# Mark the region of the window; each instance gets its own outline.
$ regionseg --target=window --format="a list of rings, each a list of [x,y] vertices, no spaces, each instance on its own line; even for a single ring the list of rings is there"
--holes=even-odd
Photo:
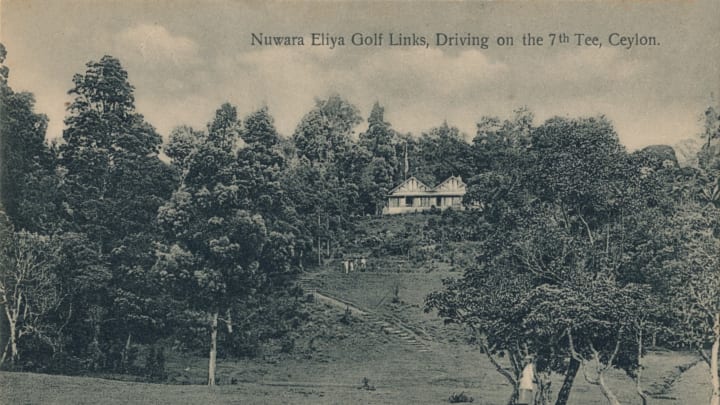
[[[436,207],[441,207],[442,205],[442,197],[436,197]]]
[[[406,197],[405,200],[405,205],[408,206],[412,206],[414,201],[414,198],[412,197]]]

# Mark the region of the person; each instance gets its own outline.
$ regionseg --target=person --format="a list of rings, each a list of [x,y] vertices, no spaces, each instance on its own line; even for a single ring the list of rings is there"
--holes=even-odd
[[[529,405],[534,403],[533,393],[534,383],[534,369],[532,356],[526,356],[524,361],[525,365],[521,374],[519,382],[519,394],[517,404],[525,404]]]

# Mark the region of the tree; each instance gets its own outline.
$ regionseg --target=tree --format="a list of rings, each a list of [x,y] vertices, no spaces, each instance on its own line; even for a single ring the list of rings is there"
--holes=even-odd
[[[644,333],[643,322],[648,318],[644,315],[652,312],[653,307],[648,302],[649,290],[647,286],[632,284],[621,285],[615,280],[605,274],[580,274],[560,286],[543,285],[533,291],[531,299],[531,311],[523,321],[527,324],[537,325],[535,330],[540,337],[557,337],[560,330],[564,334],[572,359],[581,364],[584,377],[589,384],[597,385],[610,404],[616,405],[620,402],[605,381],[606,372],[612,368],[622,369],[631,376],[638,372],[643,352],[642,340],[637,338]],[[589,365],[593,365],[593,372],[589,372]],[[641,388],[638,393],[644,398]]]
[[[419,152],[421,158],[420,167],[412,168],[412,173],[418,178],[431,184],[436,184],[453,175],[468,179],[474,174],[471,166],[470,155],[470,146],[456,127],[450,126],[446,121],[441,126],[433,128],[422,135],[418,141]]]
[[[680,249],[675,260],[668,262],[666,266],[669,289],[675,311],[675,324],[674,333],[679,342],[694,348],[708,365],[712,386],[711,405],[720,404],[720,377],[718,377],[718,353],[720,349],[720,277],[718,273],[720,246],[718,215],[720,211],[713,205],[703,205],[695,203],[684,206],[672,222],[678,227],[674,231],[679,235]]]
[[[297,158],[291,165],[285,183],[299,215],[305,219],[305,229],[315,242],[318,264],[322,263],[323,251],[330,256],[332,240],[338,242],[349,225],[349,216],[359,212],[356,202],[359,198],[358,187],[358,174],[368,159],[368,152],[353,142],[353,129],[361,120],[358,109],[338,95],[333,95],[325,100],[317,100],[315,107],[302,118],[293,135]]]
[[[283,198],[277,186],[277,172],[282,164],[281,157],[275,149],[278,139],[266,108],[248,116],[243,129],[234,108],[227,103],[218,110],[214,119],[208,126],[209,133],[183,161],[185,168],[184,179],[170,199],[158,212],[158,220],[165,234],[167,243],[160,245],[156,269],[175,297],[184,301],[189,309],[201,315],[210,330],[208,385],[214,385],[218,343],[218,324],[225,323],[229,335],[234,330],[233,325],[246,325],[244,318],[255,311],[257,305],[275,294],[287,293],[293,271],[289,264],[293,255],[294,237],[292,223],[287,221],[284,212],[265,207],[266,203],[276,204],[275,198]],[[234,152],[240,136],[245,138],[245,146]]]
[[[358,109],[335,93],[325,100],[316,100],[316,107],[304,116],[293,134],[293,138],[299,157],[305,157],[311,162],[334,162],[336,154],[341,153],[349,146],[353,128],[361,122]]]
[[[148,316],[161,304],[155,285],[148,280],[148,271],[155,261],[151,243],[156,239],[155,219],[158,207],[168,198],[175,184],[175,172],[158,158],[161,138],[134,108],[134,89],[129,82],[127,73],[116,58],[105,56],[98,61],[88,62],[86,73],[73,76],[74,87],[68,92],[75,97],[69,106],[63,138],[65,142],[59,149],[59,162],[62,166],[61,187],[67,230],[87,235],[90,240],[97,241],[102,262],[109,268],[112,277],[108,282],[106,300],[94,308],[92,319],[97,319],[96,327],[98,350],[112,352],[105,366],[123,366],[123,360],[132,340],[133,331],[141,329],[148,339],[161,332],[161,322]],[[115,340],[127,342],[124,346],[115,344]]]
[[[447,282],[446,291],[430,296],[428,309],[436,308],[448,320],[472,325],[487,343],[486,354],[509,354],[511,369],[495,366],[513,384],[517,384],[518,360],[528,352],[536,355],[539,371],[564,373],[565,379],[555,404],[566,404],[577,371],[591,359],[596,364],[596,376],[588,380],[598,385],[610,402],[615,396],[603,381],[604,372],[611,367],[621,368],[634,378],[644,351],[640,337],[650,329],[648,297],[652,297],[653,289],[649,284],[652,259],[638,247],[655,229],[640,225],[665,208],[645,184],[651,178],[641,176],[641,166],[626,154],[609,122],[602,118],[574,119],[553,118],[527,132],[522,119],[516,130],[504,131],[498,121],[484,123],[476,147],[499,156],[525,156],[520,159],[502,159],[487,166],[483,174],[472,181],[474,190],[469,199],[482,202],[483,209],[480,213],[492,225],[484,239],[477,267],[468,269],[461,280]],[[502,297],[512,294],[514,305]],[[515,391],[508,403],[514,403]],[[491,139],[497,146],[488,147]]]
[[[268,231],[268,239],[260,261],[260,266],[267,274],[266,285],[272,285],[274,290],[265,292],[268,299],[273,299],[274,295],[286,293],[297,271],[301,258],[306,250],[302,228],[304,222],[297,212],[294,201],[283,185],[284,175],[288,167],[287,159],[283,156],[281,139],[274,126],[274,120],[266,106],[246,116],[240,136],[246,145],[237,152],[238,182],[241,194],[248,197],[244,204],[253,212],[262,215]]]
[[[0,302],[9,325],[9,338],[0,360],[1,367],[9,354],[11,368],[15,368],[20,358],[19,340],[30,334],[42,339],[49,339],[52,329],[46,318],[58,307],[62,299],[56,286],[56,279],[51,264],[56,253],[51,247],[48,238],[24,231],[14,232],[3,212],[0,229]]]
[[[322,165],[314,165],[303,159],[288,168],[284,173],[282,184],[286,194],[292,199],[297,215],[302,218],[301,233],[310,246],[314,245],[318,265],[322,265],[323,257],[331,255],[331,244],[340,245],[351,226],[349,215],[354,210],[352,196],[357,194],[352,184],[343,183],[334,170]]]
[[[720,144],[717,142],[720,137],[720,114],[715,107],[711,106],[705,110],[704,129],[701,138],[702,144],[698,156],[698,162],[701,169],[714,172],[720,169]]]
[[[9,69],[3,65],[6,54],[4,46],[0,43],[0,199],[11,221],[17,230],[27,230],[31,232],[49,232],[57,221],[57,203],[56,199],[57,179],[55,175],[55,157],[53,151],[44,140],[48,121],[45,115],[34,112],[35,99],[31,93],[15,92],[7,84]]]
[[[170,157],[174,165],[182,173],[187,172],[190,157],[196,152],[198,147],[203,141],[205,136],[204,132],[196,130],[188,126],[180,126],[172,130],[167,144],[164,149],[165,154]]]
[[[513,118],[502,121],[496,117],[483,117],[477,125],[477,133],[472,143],[470,152],[474,175],[467,180],[467,192],[465,198],[466,203],[488,208],[493,204],[498,205],[492,208],[495,212],[508,204],[522,205],[526,194],[521,190],[529,160],[528,150],[530,146],[533,116],[527,109],[522,108],[515,111]]]
[[[361,170],[360,177],[358,181],[360,198],[364,205],[364,212],[379,215],[382,211],[387,194],[395,184],[395,173],[398,162],[395,149],[397,141],[397,135],[388,122],[384,122],[384,109],[376,101],[368,119],[368,128],[366,132],[360,134],[358,145],[366,149],[372,156],[370,161],[366,162],[365,167]]]
[[[720,246],[720,224],[718,220],[720,204],[720,182],[717,139],[720,134],[720,117],[715,109],[711,107],[705,111],[705,127],[702,136],[703,145],[698,153],[699,169],[679,178],[683,186],[680,190],[678,208],[671,218],[671,226],[667,233],[674,243],[674,256],[663,263],[663,285],[675,311],[671,331],[680,344],[693,347],[708,365],[712,387],[710,403],[714,405],[720,404],[720,378],[718,368],[718,353],[720,349],[720,280],[718,273]]]
[[[246,117],[240,135],[246,145],[237,152],[238,168],[240,172],[239,183],[242,189],[242,193],[248,199],[243,203],[263,215],[266,219],[273,218],[278,220],[290,217],[294,214],[294,208],[292,201],[282,188],[281,177],[287,166],[287,162],[279,149],[280,145],[280,138],[274,126],[274,121],[267,108],[264,107]]]

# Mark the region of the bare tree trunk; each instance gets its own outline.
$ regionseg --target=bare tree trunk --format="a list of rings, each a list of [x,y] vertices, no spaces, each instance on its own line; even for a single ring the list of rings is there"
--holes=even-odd
[[[225,323],[226,321],[227,330],[229,334],[232,334],[233,331],[232,316],[230,309],[228,307],[228,309],[226,312],[226,318]]]
[[[131,332],[129,332],[126,341],[126,343],[121,356],[121,360],[120,367],[123,371],[128,369],[128,364],[129,354],[131,347],[131,342],[132,336]]]
[[[714,323],[713,327],[714,333],[714,341],[711,349],[710,370],[713,390],[710,402],[711,405],[720,405],[720,377],[718,373],[718,353],[720,349],[720,313],[716,313],[714,317]]]
[[[317,241],[318,259],[318,266],[322,266],[322,249],[320,233],[321,222],[320,215],[318,212],[318,237]]]
[[[608,401],[609,405],[621,405],[614,393],[610,389],[606,384],[604,378],[604,372],[600,372],[598,378],[598,383],[600,387],[601,391]]]
[[[635,378],[636,386],[636,391],[640,397],[643,405],[647,405],[647,397],[642,387],[641,379],[643,367],[642,363],[643,355],[642,357],[643,347],[643,337],[642,328],[640,328],[637,335],[638,341],[638,349],[637,354],[638,366]]]
[[[17,322],[19,313],[19,309],[16,313],[14,309],[11,311],[7,304],[5,306],[5,315],[8,322],[9,332],[8,340],[6,348],[1,360],[0,361],[0,365],[4,363],[9,348],[10,354],[10,359],[11,369],[15,367],[18,358],[17,337]],[[17,308],[19,308],[19,304],[18,303]]]
[[[8,321],[9,325],[9,342],[8,342],[10,349],[10,360],[11,368],[15,369],[16,361],[18,360],[17,335],[17,331],[16,326],[17,324],[15,319],[10,319],[9,317]]]
[[[577,359],[571,358],[566,371],[564,380],[563,384],[560,389],[555,405],[566,405],[576,376],[581,364]]]
[[[218,312],[217,310],[212,314],[211,327],[211,345],[209,357],[208,376],[208,386],[215,386],[216,357],[217,353],[217,341],[218,319]]]
[[[518,387],[516,384],[513,388],[513,392],[507,403],[507,405],[515,405],[519,397],[519,392]]]
[[[550,373],[543,372],[536,375],[537,391],[535,395],[534,401],[535,405],[546,405],[551,403],[551,398],[552,394],[551,389]]]
[[[501,366],[492,355],[487,345],[481,343],[482,350],[490,361],[494,366],[497,372],[504,376],[513,388],[512,394],[508,402],[508,405],[513,405],[517,401],[519,393],[519,383],[516,375],[514,378],[513,375]]]

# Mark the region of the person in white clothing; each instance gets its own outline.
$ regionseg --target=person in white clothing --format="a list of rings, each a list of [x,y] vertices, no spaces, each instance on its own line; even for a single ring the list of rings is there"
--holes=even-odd
[[[532,356],[527,356],[525,359],[525,365],[520,377],[519,386],[519,395],[517,403],[518,405],[523,404],[533,404],[534,402],[533,392],[534,386],[534,365]]]

